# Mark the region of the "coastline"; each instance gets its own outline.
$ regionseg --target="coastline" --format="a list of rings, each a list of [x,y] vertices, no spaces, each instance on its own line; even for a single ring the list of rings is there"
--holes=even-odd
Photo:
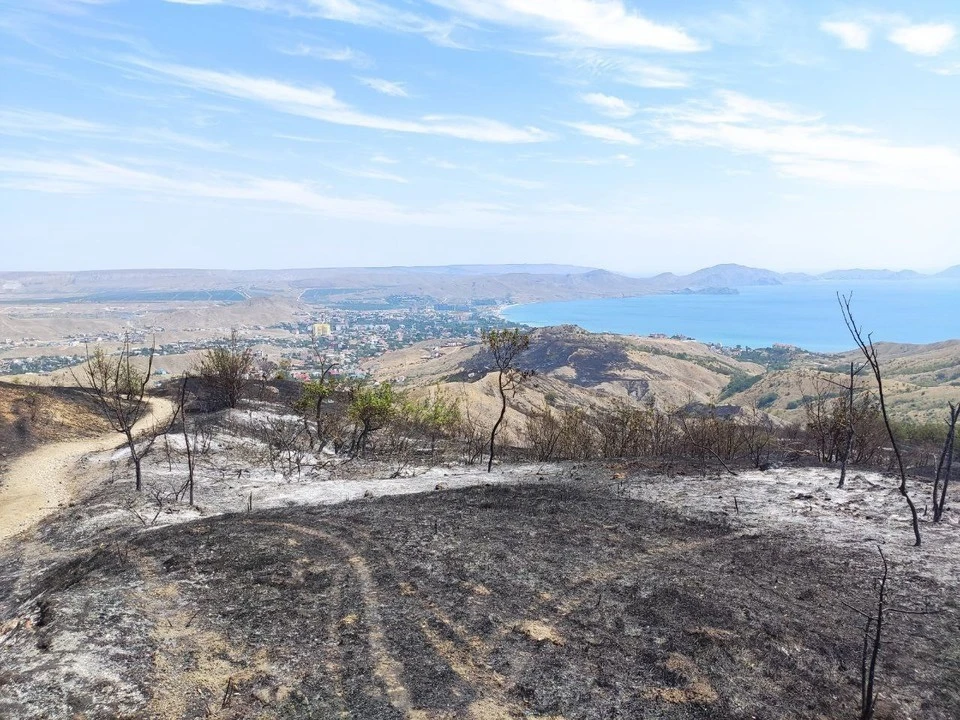
[[[848,352],[854,347],[837,307],[836,292],[855,292],[855,309],[858,323],[873,335],[875,341],[915,345],[926,345],[960,338],[960,320],[951,310],[960,300],[960,283],[943,284],[920,281],[847,281],[835,283],[803,283],[741,288],[739,293],[708,294],[690,293],[653,294],[634,297],[603,298],[506,304],[498,308],[497,315],[505,321],[537,327],[573,324],[591,332],[648,337],[652,336],[681,337],[727,348],[769,348],[792,347],[816,354],[836,354]]]

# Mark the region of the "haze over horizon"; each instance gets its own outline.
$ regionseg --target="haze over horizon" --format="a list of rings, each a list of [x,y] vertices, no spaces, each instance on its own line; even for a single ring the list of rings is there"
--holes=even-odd
[[[79,273],[168,272],[175,271],[206,273],[306,272],[316,270],[320,271],[411,270],[437,271],[444,270],[464,270],[464,274],[498,274],[507,273],[554,274],[568,271],[573,273],[597,271],[613,273],[639,279],[651,279],[661,275],[671,274],[681,277],[703,271],[721,268],[736,268],[767,271],[783,275],[805,275],[814,276],[846,272],[917,273],[923,276],[933,276],[960,266],[936,267],[931,270],[919,270],[915,268],[887,267],[810,268],[763,268],[732,263],[718,263],[709,267],[651,269],[645,272],[632,272],[602,267],[567,264],[545,261],[534,263],[450,263],[439,265],[395,265],[292,266],[256,267],[251,266],[235,267],[205,267],[184,265],[152,266],[131,266],[10,270],[0,269],[0,274],[27,274],[42,273],[61,274]]]
[[[684,273],[726,261],[783,272],[862,268],[936,271],[960,263],[955,241],[960,229],[960,139],[954,120],[960,107],[960,7],[944,1],[858,3],[725,1],[591,0],[533,3],[520,0],[149,0],[5,0],[0,8],[2,94],[0,105],[0,233],[6,271],[172,267],[266,268],[402,266],[486,263],[568,263],[635,274]]]

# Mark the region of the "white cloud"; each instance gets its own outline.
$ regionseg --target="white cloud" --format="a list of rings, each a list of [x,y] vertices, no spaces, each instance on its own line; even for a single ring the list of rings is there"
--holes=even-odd
[[[531,180],[498,174],[492,173],[479,173],[483,178],[497,182],[508,186],[526,190],[535,190],[544,188],[546,186],[544,182]]]
[[[357,79],[364,85],[382,94],[394,97],[410,97],[405,88],[403,83],[394,82],[379,78],[363,77]]]
[[[45,133],[90,134],[99,134],[108,132],[108,128],[102,124],[58,114],[26,109],[10,108],[0,108],[0,134],[15,136],[36,136]]]
[[[785,176],[804,178],[845,185],[897,187],[935,191],[960,191],[960,153],[952,147],[932,145],[917,146],[897,145],[862,128],[825,124],[818,116],[793,111],[781,105],[754,99],[735,93],[717,93],[715,101],[694,102],[658,110],[652,125],[669,140],[679,143],[722,148],[738,154],[758,155],[766,158]]]
[[[412,12],[402,10],[371,0],[164,0],[170,3],[189,5],[228,5],[254,11],[264,11],[296,17],[319,18],[392,31],[422,34],[435,43],[443,45],[451,45],[450,34],[454,27],[452,23],[440,22]]]
[[[952,45],[956,37],[956,28],[950,23],[914,23],[904,15],[893,13],[865,13],[854,19],[840,21],[836,20],[826,20],[820,23],[821,30],[838,38],[842,46],[848,49],[865,50],[869,48],[873,30],[883,30],[888,40],[910,53],[926,56],[935,56],[941,54]]]
[[[649,49],[679,52],[691,52],[704,50],[705,46],[678,27],[654,22],[629,9],[622,0],[429,0],[433,3],[470,17],[509,26],[527,27],[554,34],[552,40],[567,44],[586,47]]]
[[[389,165],[397,164],[399,161],[391,157],[380,154],[377,154],[370,158],[371,162],[382,164],[391,164]]]
[[[689,77],[686,73],[671,69],[638,62],[622,64],[618,79],[624,83],[646,88],[663,89],[686,88],[690,83]]]
[[[118,127],[49,112],[18,108],[0,108],[0,135],[35,138],[47,140],[80,137],[105,140],[117,143],[176,146],[209,151],[220,151],[228,147],[223,143],[214,142],[198,137],[180,133],[164,128],[138,127]]]
[[[341,167],[335,168],[345,174],[355,177],[394,182],[406,185],[409,181],[404,177],[391,173],[376,169],[345,168]]]
[[[381,199],[340,197],[323,193],[313,184],[301,181],[236,174],[213,173],[182,167],[176,168],[176,173],[165,173],[147,163],[115,162],[86,157],[68,159],[39,159],[32,157],[0,156],[0,186],[10,189],[63,194],[81,194],[115,192],[142,194],[151,198],[161,197],[189,200],[205,200],[261,204],[265,207],[283,207],[333,218],[391,224],[442,227],[464,227],[487,226],[510,219],[493,206],[466,202],[438,205],[427,211],[408,208]]]
[[[624,54],[592,50],[577,50],[569,53],[559,54],[541,53],[569,64],[581,71],[585,71],[594,76],[603,76],[624,84],[653,89],[671,89],[687,87],[691,83],[687,73],[670,68],[652,64]]]
[[[910,53],[928,56],[940,55],[954,42],[956,31],[952,25],[943,23],[930,23],[928,24],[915,24],[896,28],[889,34],[889,40]]]
[[[834,36],[840,40],[842,47],[847,49],[864,50],[869,49],[871,31],[869,27],[864,24],[857,22],[825,21],[820,23],[820,29],[824,32]]]
[[[366,54],[348,47],[335,48],[322,46],[312,45],[305,43],[298,43],[297,45],[279,50],[282,54],[300,57],[307,57],[327,61],[348,63],[357,67],[369,67],[374,63]]]
[[[157,62],[141,59],[129,59],[131,65],[190,88],[260,104],[277,111],[340,125],[407,133],[445,136],[480,142],[499,143],[531,143],[552,139],[549,134],[535,127],[516,127],[494,120],[484,118],[440,115],[427,115],[415,120],[399,119],[364,113],[339,100],[331,88],[324,86],[303,87],[272,79]]]
[[[616,143],[632,145],[638,145],[639,141],[635,136],[622,129],[607,125],[588,123],[565,123],[569,126],[577,130],[584,135],[610,143]]]
[[[960,62],[956,62],[934,68],[933,71],[937,74],[945,76],[955,76],[960,75]]]
[[[445,170],[455,170],[460,168],[460,166],[454,163],[444,159],[432,158],[427,158],[423,162],[427,165]]]
[[[619,97],[607,95],[600,93],[589,93],[581,95],[581,100],[597,109],[600,113],[612,118],[621,119],[629,118],[636,114],[637,110],[636,106],[627,102]]]

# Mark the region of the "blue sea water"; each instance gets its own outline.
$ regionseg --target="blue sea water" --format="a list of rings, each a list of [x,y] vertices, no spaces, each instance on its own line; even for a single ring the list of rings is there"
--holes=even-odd
[[[536,326],[575,324],[594,332],[643,335],[657,333],[685,336],[729,346],[767,347],[779,342],[818,352],[838,352],[854,347],[842,318],[836,293],[853,294],[852,308],[858,324],[877,341],[928,343],[960,338],[960,279],[927,278],[920,280],[874,281],[821,281],[810,283],[740,288],[737,295],[655,295],[633,298],[615,298],[516,305],[505,309],[502,316],[511,321]]]

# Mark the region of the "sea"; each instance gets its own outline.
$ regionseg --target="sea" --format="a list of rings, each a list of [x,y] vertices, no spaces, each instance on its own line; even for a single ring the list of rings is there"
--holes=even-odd
[[[814,352],[835,353],[855,348],[838,305],[837,293],[852,295],[851,307],[858,325],[876,341],[922,344],[960,338],[960,278],[926,278],[905,280],[829,281],[738,288],[737,294],[669,294],[514,305],[503,309],[502,316],[511,321],[536,327],[573,324],[590,331],[637,335],[679,335],[705,342],[753,348],[771,347],[775,344],[793,345]]]

